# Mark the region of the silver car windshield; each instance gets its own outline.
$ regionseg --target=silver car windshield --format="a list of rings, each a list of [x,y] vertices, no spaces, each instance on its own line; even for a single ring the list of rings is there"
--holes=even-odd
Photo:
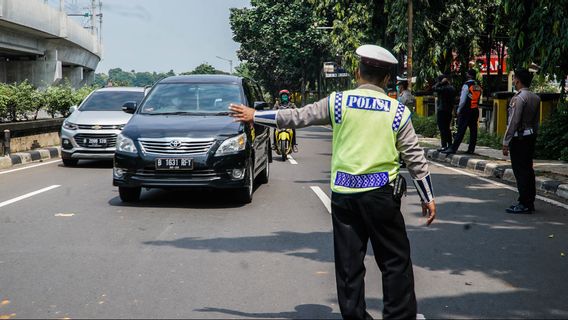
[[[228,108],[231,103],[243,103],[240,85],[235,84],[215,83],[164,83],[162,84],[157,84],[145,100],[141,108],[140,114],[223,114],[228,112]]]
[[[131,102],[133,101],[139,103],[144,97],[144,92],[126,91],[98,91],[100,92],[95,92],[89,96],[87,100],[81,105],[80,110],[83,111],[122,111],[122,106],[127,102]]]

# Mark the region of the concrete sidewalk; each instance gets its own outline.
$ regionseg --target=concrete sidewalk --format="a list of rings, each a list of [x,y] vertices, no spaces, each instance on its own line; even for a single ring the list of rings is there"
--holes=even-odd
[[[474,155],[464,154],[467,149],[468,145],[463,142],[457,154],[449,155],[443,154],[437,151],[440,145],[440,140],[435,138],[428,138],[420,137],[420,144],[424,148],[427,158],[439,162],[443,162],[455,167],[459,167],[469,169],[486,176],[497,178],[509,182],[516,183],[509,158],[503,156],[501,150],[497,150],[487,147],[477,146]],[[563,161],[543,160],[534,160],[534,166],[536,177],[536,184],[537,190],[560,197],[565,200],[568,200],[568,163]]]
[[[6,169],[10,168],[15,165],[18,165],[36,162],[41,162],[41,161],[60,157],[60,147],[49,147],[45,148],[28,151],[10,154],[9,156],[0,157],[0,169]]]

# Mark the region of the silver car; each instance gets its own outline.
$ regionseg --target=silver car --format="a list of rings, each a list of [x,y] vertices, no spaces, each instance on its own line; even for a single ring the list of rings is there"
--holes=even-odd
[[[72,107],[72,114],[64,121],[61,131],[62,160],[65,166],[75,166],[80,159],[113,159],[116,146],[116,137],[133,115],[123,112],[122,107],[126,102],[134,102],[138,105],[144,97],[145,89],[136,87],[116,87],[95,90],[77,107]]]

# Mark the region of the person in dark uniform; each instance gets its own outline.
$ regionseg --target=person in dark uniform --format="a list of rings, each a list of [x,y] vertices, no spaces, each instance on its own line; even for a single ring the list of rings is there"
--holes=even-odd
[[[456,92],[447,75],[443,75],[438,77],[437,81],[432,88],[435,93],[437,93],[437,113],[437,124],[440,131],[441,139],[441,148],[437,151],[444,151],[452,146],[452,133],[450,128],[453,116],[453,112]]]
[[[257,111],[242,105],[231,105],[232,116],[240,121],[282,128],[298,128],[313,125],[331,125],[333,130],[333,145],[331,171],[332,209],[336,279],[339,306],[344,319],[369,319],[370,315],[366,311],[364,278],[365,274],[364,260],[369,239],[374,250],[376,261],[382,273],[384,300],[383,318],[388,319],[415,319],[417,311],[412,264],[410,256],[410,246],[401,209],[401,199],[404,183],[399,173],[399,153],[405,161],[422,202],[422,212],[427,218],[427,226],[434,220],[436,213],[432,184],[423,150],[419,145],[410,117],[410,110],[396,100],[387,96],[383,88],[387,85],[391,68],[398,63],[396,58],[384,48],[373,45],[363,45],[355,51],[361,60],[356,75],[358,89],[335,93],[319,101],[302,108],[272,111]]]
[[[513,79],[513,84],[517,92],[512,98],[508,110],[508,126],[503,141],[503,155],[507,157],[510,153],[512,167],[516,180],[519,193],[518,203],[506,209],[507,213],[518,214],[526,214],[533,213],[535,209],[534,204],[536,196],[535,175],[533,167],[533,160],[535,149],[539,117],[540,98],[528,89],[532,82],[532,76],[527,69],[516,69]]]
[[[459,104],[457,109],[458,125],[458,130],[453,143],[452,146],[441,152],[449,155],[457,152],[462,141],[465,135],[466,130],[469,128],[470,136],[467,154],[474,154],[477,140],[479,113],[479,106],[482,90],[475,80],[477,73],[475,70],[471,69],[466,73],[467,80],[464,84],[461,91]]]

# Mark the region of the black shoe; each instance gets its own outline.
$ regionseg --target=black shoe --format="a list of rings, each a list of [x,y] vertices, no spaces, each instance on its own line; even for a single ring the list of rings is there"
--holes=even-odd
[[[449,154],[454,154],[457,152],[451,148],[449,148],[443,151],[441,151],[441,153],[451,155]]]
[[[465,152],[466,154],[471,155],[475,154],[474,151],[471,151],[469,150]]]
[[[525,205],[519,204],[518,204],[506,209],[507,214],[508,213],[515,214],[532,214],[534,210],[534,206],[532,209],[524,206]]]
[[[448,147],[442,147],[437,149],[438,152],[442,152],[448,149]]]

